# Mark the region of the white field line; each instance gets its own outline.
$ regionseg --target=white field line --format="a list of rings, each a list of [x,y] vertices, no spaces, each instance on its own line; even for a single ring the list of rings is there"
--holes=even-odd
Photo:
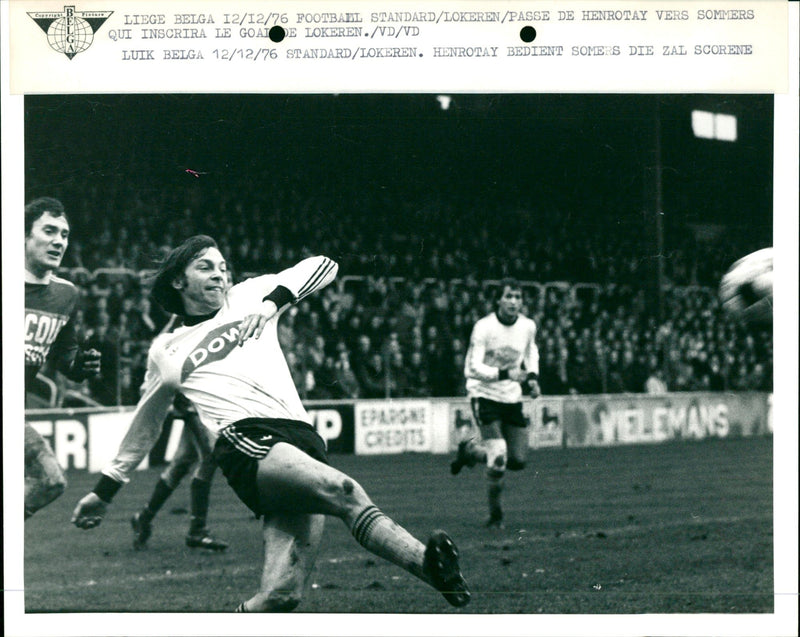
[[[582,530],[561,531],[557,538],[553,533],[533,535],[522,529],[512,531],[507,529],[502,537],[493,538],[489,537],[465,542],[459,542],[459,550],[463,554],[484,549],[487,544],[496,544],[498,548],[519,544],[568,539],[596,537],[598,533],[603,533],[606,537],[632,535],[668,528],[691,527],[713,524],[727,524],[762,520],[764,516],[730,516],[726,517],[707,518],[699,517],[646,525],[633,524],[612,528],[586,528]],[[165,581],[189,581],[210,576],[250,574],[261,570],[261,560],[244,565],[202,569],[178,572],[168,571],[135,576],[121,575],[81,581],[66,584],[44,583],[26,586],[26,590],[33,592],[65,591],[95,587],[102,588]],[[324,558],[317,561],[318,565],[361,561],[373,557],[365,550],[356,555]]]

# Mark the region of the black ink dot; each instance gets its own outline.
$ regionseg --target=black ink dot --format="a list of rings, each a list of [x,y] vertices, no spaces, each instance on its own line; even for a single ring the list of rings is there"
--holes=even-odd
[[[536,31],[534,27],[530,26],[526,26],[521,29],[520,33],[520,37],[523,42],[529,43],[533,41],[536,37]]]
[[[270,40],[277,43],[282,41],[286,35],[285,30],[280,26],[276,26],[271,27],[269,31],[269,36]]]

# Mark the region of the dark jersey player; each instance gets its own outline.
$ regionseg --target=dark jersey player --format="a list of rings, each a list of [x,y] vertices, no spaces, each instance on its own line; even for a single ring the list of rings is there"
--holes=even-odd
[[[79,293],[72,283],[56,276],[54,272],[60,265],[68,244],[69,226],[62,203],[56,199],[45,197],[30,202],[25,209],[25,373],[26,389],[30,387],[41,367],[50,359],[56,369],[72,380],[81,381],[100,372],[100,353],[95,350],[81,350],[77,341],[72,321]],[[66,479],[49,445],[33,427],[25,423],[25,520],[62,494],[66,486]]]
[[[94,490],[81,499],[72,516],[77,527],[87,529],[100,525],[110,501],[158,439],[164,418],[177,390],[193,402],[202,423],[216,438],[214,457],[236,494],[262,521],[264,560],[259,590],[236,609],[245,612],[290,611],[298,605],[308,587],[321,540],[326,514],[341,519],[362,546],[438,589],[453,606],[465,606],[471,597],[460,571],[456,547],[444,531],[435,531],[425,545],[379,510],[358,482],[329,465],[324,440],[317,434],[300,399],[278,340],[277,321],[287,307],[332,282],[339,266],[324,256],[311,257],[279,273],[255,277],[227,289],[225,282],[227,264],[212,238],[200,235],[189,239],[169,254],[156,275],[152,294],[165,310],[183,315],[185,326],[157,338],[150,349],[145,391],[116,457],[106,467]]]

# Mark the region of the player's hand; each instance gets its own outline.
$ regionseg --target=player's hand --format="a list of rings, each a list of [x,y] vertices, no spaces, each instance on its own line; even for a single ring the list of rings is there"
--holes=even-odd
[[[76,355],[74,363],[74,368],[85,378],[97,376],[100,372],[101,366],[101,352],[93,348],[86,350],[79,350]]]
[[[539,384],[537,380],[533,379],[529,381],[529,394],[531,398],[536,398],[541,395],[541,390]]]
[[[509,369],[508,375],[509,379],[515,382],[522,383],[526,381],[527,377],[527,372],[520,368],[514,369]]]
[[[101,499],[94,492],[90,492],[80,500],[73,513],[71,521],[76,527],[86,530],[99,526],[106,512],[108,504]]]
[[[241,321],[238,327],[239,333],[238,345],[242,346],[250,337],[258,339],[261,335],[267,323],[277,312],[277,306],[272,300],[266,300],[262,305],[261,311],[247,316]]]

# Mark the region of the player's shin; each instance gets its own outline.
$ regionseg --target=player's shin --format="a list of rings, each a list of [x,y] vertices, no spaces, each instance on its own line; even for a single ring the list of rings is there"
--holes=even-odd
[[[191,498],[191,510],[190,533],[199,533],[205,529],[209,507],[211,483],[197,478],[193,478],[190,488]]]
[[[378,509],[375,505],[369,504],[358,512],[350,526],[351,532],[357,541],[366,549],[376,555],[391,562],[423,580],[428,581],[422,570],[425,547],[422,543]]]
[[[487,440],[485,443],[487,451],[487,470],[486,474],[487,484],[487,493],[490,516],[488,526],[501,526],[503,516],[501,502],[507,458],[507,442],[501,438]]]
[[[163,505],[173,492],[175,487],[169,484],[161,477],[156,484],[150,499],[139,515],[148,522],[154,518]]]
[[[501,500],[501,496],[504,486],[504,472],[494,469],[488,469],[486,474],[487,484],[487,494],[490,517],[488,523],[491,525],[498,525],[501,523],[503,516]]]

